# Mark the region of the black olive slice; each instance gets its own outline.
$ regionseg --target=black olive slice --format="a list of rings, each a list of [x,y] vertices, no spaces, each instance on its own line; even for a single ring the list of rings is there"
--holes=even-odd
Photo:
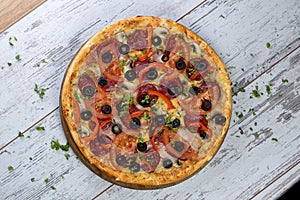
[[[88,85],[90,86],[85,86],[83,89],[83,95],[87,97],[92,97],[94,95],[95,91],[95,90],[92,86]]]
[[[152,39],[152,44],[155,46],[159,46],[162,42],[161,38],[158,36],[154,36]]]
[[[193,95],[196,95],[200,93],[200,88],[196,86],[192,86],[189,90],[189,93]]]
[[[129,167],[129,169],[133,172],[139,172],[140,170],[140,165],[136,162],[135,161],[131,163]]]
[[[200,138],[205,139],[209,138],[208,137],[208,135],[205,131],[201,130],[199,134]]]
[[[169,60],[169,56],[165,54],[161,57],[161,59],[163,62],[167,62]]]
[[[172,127],[174,128],[178,128],[180,125],[180,120],[177,118],[173,120],[172,123]]]
[[[178,152],[182,152],[184,150],[184,146],[185,146],[183,142],[179,141],[176,141],[174,147],[174,149]]]
[[[131,129],[138,129],[141,125],[141,123],[139,119],[137,118],[132,118],[130,122],[130,124],[129,124]]]
[[[176,64],[176,68],[179,70],[181,70],[185,69],[186,65],[184,61],[183,60],[179,60]]]
[[[155,123],[159,126],[164,126],[165,124],[165,117],[162,115],[157,115],[154,120],[155,120]]]
[[[149,70],[146,74],[146,76],[149,80],[153,80],[157,78],[158,76],[158,72],[154,69]]]
[[[177,86],[173,85],[172,85],[168,88],[167,93],[168,91],[169,95],[174,96],[178,94],[179,92],[179,88]]]
[[[87,121],[91,119],[92,115],[92,113],[91,112],[87,110],[88,111],[84,111],[80,113],[80,115],[81,119]]]
[[[111,106],[109,105],[104,105],[101,107],[101,111],[105,114],[110,114],[112,110]]]
[[[118,165],[124,165],[126,162],[126,157],[123,155],[119,155],[116,157],[116,161]]]
[[[196,70],[201,71],[207,70],[206,69],[208,65],[206,60],[200,60],[196,65],[196,67],[195,65]]]
[[[141,106],[145,107],[149,107],[150,105],[150,99],[149,95],[144,95],[146,96],[142,96],[139,100],[138,98],[138,102]]]
[[[136,77],[136,72],[133,70],[128,70],[125,74],[125,78],[129,81],[133,81]]]
[[[145,152],[147,149],[147,144],[144,142],[138,142],[137,145],[137,149],[142,152]]]
[[[124,55],[128,54],[130,50],[130,49],[129,45],[125,44],[121,44],[119,48],[119,52]]]
[[[169,159],[164,159],[163,163],[163,167],[167,169],[171,168],[173,166],[173,162]]]
[[[104,77],[100,77],[98,80],[98,85],[103,86],[107,85],[107,81]]]
[[[220,114],[219,114],[215,116],[214,119],[216,124],[220,125],[224,125],[226,121],[226,117],[225,117]]]
[[[116,108],[119,112],[123,111],[123,103],[124,102],[121,101],[117,102],[116,107]]]
[[[211,110],[212,106],[211,102],[209,100],[205,99],[202,103],[201,107],[204,111],[208,111]]]
[[[113,124],[111,129],[113,133],[117,135],[121,133],[122,131],[122,126],[120,124],[116,123],[117,124]]]
[[[110,52],[106,52],[102,54],[102,61],[105,63],[110,63],[112,60],[112,54]]]

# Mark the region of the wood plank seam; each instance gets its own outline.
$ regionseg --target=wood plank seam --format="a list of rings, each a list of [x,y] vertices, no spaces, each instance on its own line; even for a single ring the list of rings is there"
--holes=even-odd
[[[266,189],[270,186],[275,182],[277,181],[283,176],[299,164],[300,164],[300,160],[297,161],[297,162],[290,166],[289,167],[287,170],[279,174],[270,181],[267,183],[265,187],[258,191],[254,194],[253,195],[250,199],[254,199],[255,197]]]
[[[300,48],[300,45],[296,47],[285,55],[279,59],[268,68],[259,75],[250,81],[245,84],[245,85],[235,92],[234,91],[233,96],[237,95],[240,91],[240,89],[244,89],[245,88],[249,85],[255,81],[263,75],[270,71],[273,68],[283,60],[286,58],[295,51],[299,48]]]
[[[192,12],[199,7],[208,1],[209,0],[205,0],[203,1],[197,5],[185,14],[176,20],[176,22],[180,21],[181,20]]]

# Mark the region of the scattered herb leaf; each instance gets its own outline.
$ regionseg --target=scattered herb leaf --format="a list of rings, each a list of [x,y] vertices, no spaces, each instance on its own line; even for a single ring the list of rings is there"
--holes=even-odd
[[[45,130],[44,126],[37,126],[35,129],[38,131],[45,131]]]
[[[271,94],[271,90],[269,85],[266,85],[266,90],[268,95]]]
[[[20,55],[16,55],[15,58],[15,59],[19,61],[20,59],[21,61]]]
[[[271,46],[271,45],[268,41],[266,44],[267,49],[268,48],[272,47]]]
[[[51,142],[51,149],[59,150],[60,149],[64,151],[68,151],[69,150],[69,146],[68,141],[65,145],[61,145],[57,139],[55,141],[54,138]]]
[[[282,83],[288,83],[288,80],[286,79],[282,79]]]
[[[35,84],[34,91],[39,95],[40,99],[43,99],[45,94],[45,92],[50,88],[40,88],[40,90],[37,84]]]
[[[66,153],[65,156],[65,157],[68,161],[70,157],[70,154]]]
[[[18,134],[19,137],[24,137],[24,133],[20,132]]]
[[[259,98],[261,96],[259,92],[256,90],[252,90],[252,93],[254,97]]]
[[[49,181],[49,179],[47,178],[43,181],[47,184]]]
[[[273,138],[270,140],[277,142],[278,142],[278,139],[277,138]]]
[[[56,187],[52,186],[51,187],[52,190],[56,190]]]
[[[225,17],[225,16],[221,14],[219,17],[224,19]]]
[[[12,66],[12,63],[11,62],[7,62],[8,67],[9,66]]]
[[[31,182],[34,182],[35,180],[35,178],[31,178]]]
[[[15,170],[14,169],[14,167],[12,166],[8,166],[8,170],[11,171]]]

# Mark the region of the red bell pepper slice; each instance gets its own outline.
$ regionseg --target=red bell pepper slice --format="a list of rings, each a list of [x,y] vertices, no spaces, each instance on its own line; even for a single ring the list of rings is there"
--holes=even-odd
[[[175,109],[174,105],[172,103],[168,97],[161,93],[157,91],[151,90],[149,90],[148,93],[150,95],[155,95],[159,97],[166,103],[169,110],[171,109]]]

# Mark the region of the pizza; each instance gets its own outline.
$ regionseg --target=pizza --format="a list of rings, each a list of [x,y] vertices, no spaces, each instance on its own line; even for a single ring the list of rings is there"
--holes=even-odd
[[[190,177],[206,165],[212,158],[224,140],[230,121],[232,105],[230,81],[225,66],[210,46],[205,43],[199,36],[178,23],[163,18],[138,16],[119,21],[101,30],[86,42],[73,59],[66,72],[61,91],[61,114],[69,135],[81,156],[99,175],[112,182],[127,187],[141,189],[147,189],[160,188],[176,184]]]

